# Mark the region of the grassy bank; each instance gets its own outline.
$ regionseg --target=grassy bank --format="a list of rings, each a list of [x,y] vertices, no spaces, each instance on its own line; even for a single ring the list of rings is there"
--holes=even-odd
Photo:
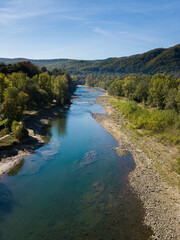
[[[110,100],[109,101],[117,111],[113,117],[117,119],[120,117],[119,114],[122,114],[126,124],[124,127],[130,128],[139,144],[141,147],[147,154],[150,158],[154,159],[154,166],[168,182],[174,185],[177,185],[178,181],[174,179],[173,174],[180,174],[180,135],[179,116],[175,111],[171,110],[162,110],[154,109],[138,104],[137,102],[131,101],[125,98],[117,98],[111,97],[107,99]],[[153,142],[154,146],[150,151],[149,147],[150,141]],[[168,146],[172,153],[172,154],[166,153]]]

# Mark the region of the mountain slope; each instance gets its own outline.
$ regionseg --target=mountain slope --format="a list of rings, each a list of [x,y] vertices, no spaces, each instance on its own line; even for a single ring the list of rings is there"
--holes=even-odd
[[[0,63],[3,62],[7,64],[11,64],[16,63],[20,61],[30,61],[39,67],[45,66],[47,69],[51,70],[54,68],[62,69],[63,68],[73,74],[102,73],[120,73],[124,74],[135,73],[139,73],[154,74],[158,72],[163,73],[175,74],[180,75],[180,44],[166,49],[160,48],[149,51],[145,53],[135,55],[127,57],[115,58],[111,58],[103,60],[82,60],[60,59],[34,60],[28,59],[20,59],[22,58],[14,59],[10,59],[0,58]]]

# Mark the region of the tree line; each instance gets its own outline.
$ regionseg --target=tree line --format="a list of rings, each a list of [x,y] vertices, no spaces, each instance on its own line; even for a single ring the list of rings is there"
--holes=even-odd
[[[67,71],[55,69],[49,72],[44,66],[40,69],[31,63],[29,62],[22,62],[17,64],[11,65],[0,64],[0,110],[1,118],[6,121],[7,125],[11,127],[13,120],[19,121],[20,120],[25,109],[38,109],[48,105],[55,101],[58,105],[62,105],[69,102],[71,94],[75,91],[76,87],[76,83]]]
[[[142,102],[147,105],[161,109],[173,109],[178,112],[180,112],[180,78],[173,77],[169,75],[163,74],[156,74],[152,76],[148,75],[143,75],[131,74],[128,76],[122,76],[118,77],[113,75],[108,75],[104,77],[100,75],[96,75],[90,74],[85,78],[85,84],[89,86],[98,87],[105,89],[111,95],[122,97],[126,97],[137,102]]]
[[[156,74],[152,76],[148,75],[143,75],[131,74],[128,76],[123,76],[105,75],[107,76],[89,74],[85,79],[86,85],[95,87],[99,87],[107,90],[109,94],[118,97],[124,97],[130,100],[126,103],[119,102],[115,104],[123,114],[133,121],[137,128],[144,128],[149,130],[160,131],[171,125],[175,125],[180,130],[180,78],[164,74]],[[143,103],[144,109],[138,106],[139,103]],[[154,109],[149,112],[148,108]]]

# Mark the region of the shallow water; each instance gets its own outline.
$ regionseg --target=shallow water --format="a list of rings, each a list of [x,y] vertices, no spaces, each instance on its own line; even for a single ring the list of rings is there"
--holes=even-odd
[[[79,87],[75,93],[80,96],[74,99],[70,108],[61,114],[57,119],[53,120],[50,129],[48,129],[47,136],[49,143],[37,150],[37,152],[24,160],[14,171],[12,171],[0,181],[0,239],[5,240],[53,240],[51,239],[74,240],[101,240],[126,240],[146,240],[153,233],[142,224],[143,218],[143,210],[141,206],[141,202],[133,195],[128,185],[127,177],[128,173],[134,169],[135,165],[131,154],[119,158],[116,152],[106,146],[118,146],[117,142],[92,118],[90,112],[103,113],[103,108],[95,103],[95,98],[104,92],[97,89]]]

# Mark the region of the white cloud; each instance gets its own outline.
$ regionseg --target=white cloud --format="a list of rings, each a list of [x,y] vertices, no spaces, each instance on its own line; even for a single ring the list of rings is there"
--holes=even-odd
[[[31,18],[39,16],[44,16],[52,13],[65,12],[68,10],[66,8],[60,7],[57,8],[55,4],[55,1],[45,0],[38,0],[40,1],[34,0],[10,0],[5,3],[3,7],[0,7],[0,23],[9,23],[14,20],[19,20]]]
[[[100,34],[104,36],[112,36],[112,34],[108,31],[106,31],[98,27],[94,27],[93,30],[95,32]]]

